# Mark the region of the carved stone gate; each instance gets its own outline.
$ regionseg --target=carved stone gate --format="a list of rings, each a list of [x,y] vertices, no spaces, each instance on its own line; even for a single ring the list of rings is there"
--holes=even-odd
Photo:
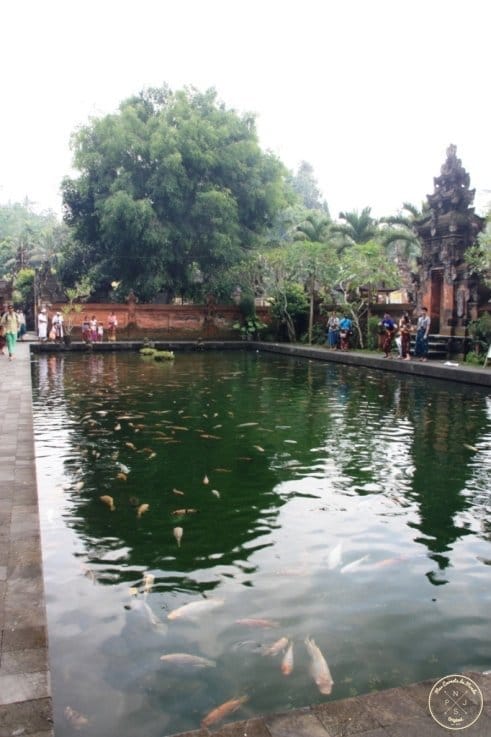
[[[427,196],[428,207],[423,218],[415,226],[423,244],[419,270],[419,283],[417,287],[418,305],[428,308],[431,319],[430,333],[448,336],[464,336],[467,322],[477,317],[479,281],[469,275],[464,256],[466,249],[474,244],[477,236],[484,227],[485,220],[474,213],[473,203],[475,191],[469,188],[470,178],[456,155],[456,146],[450,145],[447,151],[447,158],[441,169],[441,175],[434,178],[434,193]]]

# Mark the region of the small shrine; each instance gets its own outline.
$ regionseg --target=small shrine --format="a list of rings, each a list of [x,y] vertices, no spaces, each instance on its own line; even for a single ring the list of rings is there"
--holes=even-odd
[[[469,189],[470,179],[457,156],[455,144],[447,148],[447,158],[441,169],[441,175],[434,178],[434,194],[426,196],[428,205],[422,218],[415,226],[422,243],[422,254],[420,258],[416,289],[418,305],[426,307],[431,318],[430,333],[445,336],[464,336],[468,321],[477,318],[479,294],[479,284],[477,278],[469,276],[464,258],[465,250],[475,243],[477,236],[484,228],[485,220],[474,213],[473,205],[475,190]]]

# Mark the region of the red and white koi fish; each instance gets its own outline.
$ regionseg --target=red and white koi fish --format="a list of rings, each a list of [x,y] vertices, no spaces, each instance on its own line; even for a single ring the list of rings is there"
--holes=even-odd
[[[282,660],[281,667],[281,672],[286,676],[290,675],[293,670],[293,643],[290,643],[287,650]]]
[[[239,709],[241,705],[248,701],[249,697],[245,695],[241,697],[227,701],[209,712],[203,719],[201,723],[202,728],[206,728],[225,718],[225,717]]]

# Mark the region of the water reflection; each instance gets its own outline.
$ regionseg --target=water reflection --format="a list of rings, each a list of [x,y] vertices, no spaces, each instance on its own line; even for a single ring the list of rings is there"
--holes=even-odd
[[[63,710],[66,705],[95,713],[93,734],[136,734],[144,728],[149,736],[195,728],[206,711],[236,694],[251,696],[239,717],[300,706],[322,699],[309,678],[304,640],[308,634],[327,652],[335,683],[332,699],[486,664],[487,601],[482,592],[490,558],[489,475],[491,464],[491,407],[486,392],[461,386],[260,354],[201,354],[178,355],[174,363],[158,364],[135,355],[40,356],[33,364],[36,442],[53,673],[60,735],[64,734]],[[286,681],[276,663],[257,655],[272,637],[265,631],[244,632],[238,620],[257,617],[273,619],[296,646],[295,670]],[[188,677],[162,670],[158,656],[164,652],[189,652],[217,661],[217,667]],[[196,623],[166,621],[169,609],[208,596],[224,598],[224,607]],[[93,684],[78,704],[77,682],[84,670],[93,670]],[[454,633],[455,647],[441,641],[446,627]],[[102,494],[114,498],[115,512],[99,500]],[[172,531],[177,525],[184,531],[180,547]],[[149,512],[137,517],[137,504],[149,504]]]

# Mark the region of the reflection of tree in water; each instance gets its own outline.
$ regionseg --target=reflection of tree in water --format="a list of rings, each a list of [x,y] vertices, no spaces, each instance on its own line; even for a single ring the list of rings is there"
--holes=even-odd
[[[417,503],[420,521],[409,523],[422,534],[415,541],[424,544],[442,569],[449,564],[447,553],[454,542],[468,532],[454,517],[472,503],[461,494],[472,472],[464,442],[473,444],[486,425],[481,392],[439,385],[398,375],[247,353],[221,357],[203,352],[192,356],[180,354],[173,364],[159,364],[136,357],[120,357],[112,354],[66,357],[67,370],[58,385],[56,395],[64,404],[72,443],[65,460],[66,475],[75,482],[81,467],[84,489],[71,492],[73,505],[70,521],[86,544],[92,564],[105,570],[102,581],[135,580],[135,569],[148,568],[166,570],[165,587],[185,586],[212,591],[218,580],[205,570],[219,567],[224,576],[239,568],[245,580],[253,571],[246,561],[263,546],[269,545],[268,538],[284,500],[274,491],[281,481],[296,478],[292,468],[302,464],[308,473],[312,449],[323,449],[330,459],[329,478],[338,490],[378,486],[382,495]],[[138,520],[131,498],[150,504],[150,511]],[[113,514],[98,501],[101,494],[113,495],[117,509]],[[171,529],[177,525],[184,527],[183,543],[178,553]],[[173,517],[172,510],[189,507],[199,509],[196,514]],[[131,469],[126,481],[116,479],[121,464]],[[39,367],[39,392],[46,384]],[[396,474],[407,466],[413,466],[409,475]],[[211,489],[219,489],[220,499],[212,498]],[[185,491],[185,496],[173,495],[172,488]],[[151,461],[144,447],[158,454]],[[246,421],[258,423],[252,427],[238,427]],[[130,450],[125,443],[133,443],[138,450]],[[211,484],[202,484],[206,473]]]
[[[446,568],[451,560],[447,554],[458,539],[470,533],[470,530],[456,522],[457,515],[473,506],[473,500],[463,494],[472,472],[469,462],[469,451],[463,443],[473,444],[486,427],[486,419],[483,410],[483,398],[478,394],[460,393],[460,387],[429,394],[423,391],[414,393],[414,414],[416,429],[412,450],[415,468],[412,497],[418,504],[421,522],[409,524],[423,534],[415,540],[427,547],[440,569]],[[473,507],[473,515],[478,510]]]

